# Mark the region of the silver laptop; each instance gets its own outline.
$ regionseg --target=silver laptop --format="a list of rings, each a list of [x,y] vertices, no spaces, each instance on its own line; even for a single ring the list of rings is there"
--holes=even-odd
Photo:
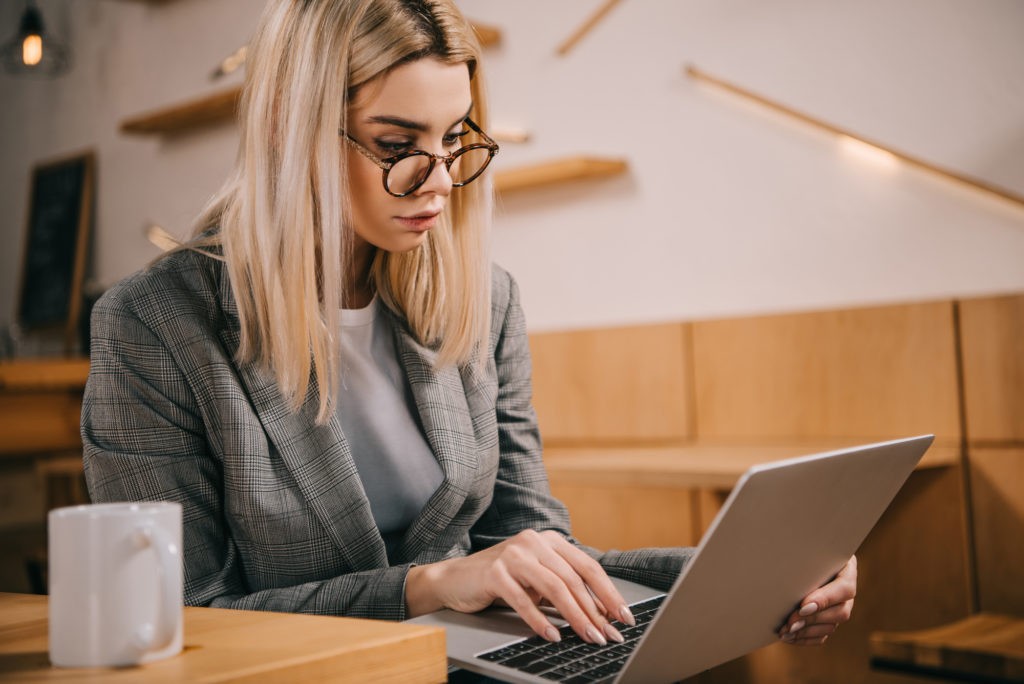
[[[411,622],[445,627],[450,664],[509,682],[624,682],[653,683],[678,681],[777,641],[777,629],[804,596],[833,577],[860,546],[932,442],[932,435],[911,438],[850,448],[754,466],[742,476],[701,541],[693,557],[667,594],[628,581],[613,580],[637,619],[637,628],[615,623],[628,642],[601,647],[585,643],[560,620],[562,642],[553,644],[536,636],[514,612],[497,608],[470,615],[446,610],[415,618]]]

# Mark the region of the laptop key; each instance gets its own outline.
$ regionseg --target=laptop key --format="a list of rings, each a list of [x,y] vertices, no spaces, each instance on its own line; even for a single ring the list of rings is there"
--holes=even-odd
[[[519,671],[531,674],[539,674],[548,670],[555,668],[558,664],[548,662],[547,660],[539,660],[521,667],[517,668]]]
[[[589,684],[601,678],[592,676],[590,673],[584,673],[572,677],[564,681],[563,684]]]
[[[509,667],[519,669],[524,666],[537,661],[543,660],[543,656],[539,656],[531,652],[520,654],[507,660],[498,661],[499,664]]]

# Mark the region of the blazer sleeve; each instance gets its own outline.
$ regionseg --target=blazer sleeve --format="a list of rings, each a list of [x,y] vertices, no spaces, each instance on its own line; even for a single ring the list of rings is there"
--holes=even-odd
[[[473,546],[477,549],[494,545],[525,529],[558,531],[598,561],[609,574],[663,590],[668,589],[692,554],[692,548],[655,548],[602,552],[586,546],[572,537],[568,509],[551,494],[543,459],[540,435],[536,415],[532,405],[532,367],[525,321],[515,281],[505,271],[497,270],[494,284],[495,322],[494,360],[498,384],[496,408],[499,431],[500,460],[492,503],[471,531]]]
[[[122,292],[102,299],[95,307],[92,320],[91,368],[83,403],[81,432],[83,441],[85,472],[91,498],[94,502],[167,500],[181,502],[183,509],[185,603],[190,605],[343,615],[389,619],[405,619],[404,584],[409,565],[350,573],[324,580],[283,582],[286,586],[252,592],[247,588],[238,553],[224,509],[222,463],[211,446],[204,412],[212,398],[198,395],[216,391],[207,385],[194,383],[175,355],[182,353],[153,329],[165,323],[170,309],[165,302],[161,314],[154,314],[145,299],[141,304]]]

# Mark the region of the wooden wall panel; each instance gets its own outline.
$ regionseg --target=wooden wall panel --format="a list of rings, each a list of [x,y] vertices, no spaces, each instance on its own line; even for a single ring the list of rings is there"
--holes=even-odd
[[[634,442],[683,440],[691,435],[689,327],[684,323],[658,325],[535,334],[530,337],[533,360],[534,402],[545,443],[622,441]]]
[[[952,302],[927,303],[701,322],[693,323],[693,341],[697,439],[790,440],[848,437],[885,439],[934,432],[939,443],[956,444],[960,436],[953,312]]]
[[[965,300],[960,303],[960,316],[963,357],[965,405],[968,437],[972,443],[1024,444],[1024,295]]]
[[[693,537],[697,524],[693,517],[693,502],[691,493],[684,488],[579,484],[553,476],[551,481],[552,493],[569,508],[574,536],[585,544],[602,550],[617,549],[621,550],[645,547],[688,546],[696,544],[699,538]]]
[[[971,448],[969,452],[974,531],[977,562],[977,578],[980,610],[1024,617],[1024,448],[1004,449]]]

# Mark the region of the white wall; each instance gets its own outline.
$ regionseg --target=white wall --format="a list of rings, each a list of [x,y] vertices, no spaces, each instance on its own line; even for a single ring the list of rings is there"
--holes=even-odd
[[[505,196],[499,200],[494,239],[496,260],[517,274],[532,330],[558,329],[1024,290],[1024,207],[989,198],[909,167],[886,171],[843,155],[832,138],[697,83],[682,74],[688,62],[759,93],[928,161],[1024,193],[1024,4],[1014,0],[830,0],[625,0],[564,59],[554,50],[603,0],[458,0],[468,16],[502,28],[503,43],[487,53],[493,123],[525,127],[533,134],[529,144],[505,144],[496,165],[505,168],[566,154],[625,156],[632,166],[626,177]],[[213,85],[205,78],[214,64],[247,40],[263,3],[256,0],[180,0],[151,4],[96,0],[40,0],[45,15],[70,38],[77,55],[74,71],[55,82],[23,82],[0,73],[0,238],[17,249],[0,250],[0,324],[12,317],[24,230],[28,172],[34,162],[91,146],[98,151],[99,186],[94,275],[104,285],[132,272],[157,253],[142,237],[142,226],[153,220],[183,235],[190,218],[216,188],[234,158],[235,134],[230,124],[168,138],[131,137],[116,132],[122,118],[236,83],[238,76]],[[20,6],[0,4],[0,39],[13,34]]]

